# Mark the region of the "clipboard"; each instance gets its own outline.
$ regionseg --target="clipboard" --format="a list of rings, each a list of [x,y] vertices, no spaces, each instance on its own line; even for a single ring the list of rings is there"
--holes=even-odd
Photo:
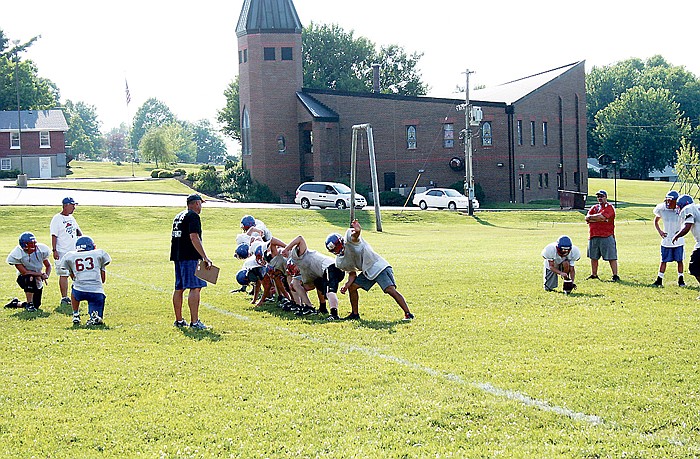
[[[220,269],[212,264],[210,268],[206,270],[205,263],[200,259],[197,264],[195,276],[207,282],[214,284],[217,282]]]

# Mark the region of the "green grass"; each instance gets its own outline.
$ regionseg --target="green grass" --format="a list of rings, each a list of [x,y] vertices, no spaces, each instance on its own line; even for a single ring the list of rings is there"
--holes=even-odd
[[[143,180],[118,182],[116,181],[76,181],[70,182],[46,181],[36,182],[29,185],[32,188],[73,189],[101,191],[109,190],[110,191],[135,192],[180,194],[186,195],[193,190],[172,177],[171,179],[165,179]]]
[[[647,205],[620,209],[617,232],[622,283],[584,281],[590,267],[585,257],[578,265],[578,289],[569,296],[543,292],[541,248],[565,233],[585,252],[587,227],[580,212],[480,212],[473,219],[451,212],[384,212],[382,233],[374,232],[371,212],[358,212],[367,241],[393,265],[399,287],[417,318],[409,324],[401,321],[400,309],[381,291],[360,292],[361,322],[328,323],[319,317],[299,318],[270,305],[253,309],[246,295],[229,293],[241,263],[232,258],[234,240],[243,210],[203,209],[204,243],[210,257],[222,268],[220,282],[203,290],[201,317],[212,329],[205,332],[180,331],[172,326],[172,263],[168,261],[170,222],[177,209],[152,209],[80,207],[75,215],[85,232],[113,256],[107,278],[106,328],[75,328],[58,302],[56,279],[51,277],[43,313],[36,315],[4,309],[0,323],[1,380],[0,457],[105,458],[144,457],[183,458],[389,457],[522,458],[684,458],[700,456],[700,376],[698,370],[700,319],[697,282],[682,290],[669,281],[664,289],[650,288],[658,267],[658,237],[649,221],[651,209]],[[325,236],[347,227],[347,211],[254,210],[281,240],[304,234],[311,248],[322,251]],[[8,253],[20,232],[31,229],[45,243],[53,208],[7,207],[0,228],[0,241]],[[12,268],[6,266],[0,287],[0,299],[19,295]],[[341,296],[341,315],[350,312],[347,297]],[[609,278],[608,264],[600,272]]]
[[[142,162],[139,164],[134,164],[132,169],[132,163],[124,162],[119,166],[112,162],[88,161],[71,161],[70,166],[72,173],[68,178],[97,178],[120,177],[132,177],[132,170],[133,176],[140,177],[149,177],[152,170],[156,168],[155,163]],[[175,166],[168,166],[168,168],[179,168],[184,169],[188,172],[200,170],[200,165],[196,164],[178,164]],[[165,169],[165,167],[161,165],[160,168]]]

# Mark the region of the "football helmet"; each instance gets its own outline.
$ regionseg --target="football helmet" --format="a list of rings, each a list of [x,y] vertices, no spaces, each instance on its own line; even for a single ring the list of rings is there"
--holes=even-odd
[[[77,239],[76,244],[76,250],[79,251],[88,251],[93,250],[95,249],[95,245],[93,240],[88,236],[82,236]]]
[[[300,273],[298,266],[295,264],[293,260],[289,259],[286,266],[287,268],[287,272],[290,276],[295,277],[293,276],[298,276]]]
[[[678,211],[680,211],[687,206],[694,203],[692,197],[686,194],[682,194],[677,200],[676,204]]]
[[[562,235],[557,239],[556,248],[559,255],[567,255],[571,250],[573,245],[571,240],[567,235]]]
[[[31,248],[35,248],[37,242],[35,237],[33,233],[29,232],[25,232],[20,235],[19,240],[19,246],[24,250]]]
[[[255,221],[254,217],[250,215],[245,215],[241,220],[241,227],[243,230],[247,230],[250,228],[255,226]]]
[[[246,259],[250,256],[249,249],[249,245],[244,243],[237,246],[234,257],[238,259]]]
[[[337,255],[341,255],[344,251],[344,247],[345,243],[341,235],[337,233],[332,233],[326,238],[325,245],[328,251]]]
[[[679,193],[674,190],[671,190],[666,194],[664,202],[665,203],[665,207],[669,209],[675,209],[679,197]]]
[[[245,286],[249,284],[249,282],[247,270],[241,270],[237,273],[236,278],[237,281],[240,285]]]

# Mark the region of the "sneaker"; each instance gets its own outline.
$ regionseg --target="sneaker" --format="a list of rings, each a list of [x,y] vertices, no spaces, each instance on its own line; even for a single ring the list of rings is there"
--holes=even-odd
[[[406,315],[405,316],[404,320],[409,321],[414,319],[415,317],[412,313],[408,312],[404,314]]]
[[[72,321],[74,325],[78,325],[81,323],[80,314],[78,313],[73,313],[73,316]]]
[[[340,318],[338,315],[338,310],[335,308],[331,308],[330,313],[330,315],[325,319],[331,321],[340,320]]]
[[[686,285],[684,281],[683,275],[678,278],[678,286],[681,287],[685,287]]]
[[[100,325],[104,324],[103,319],[96,313],[98,312],[94,312],[90,315],[90,319],[87,320],[86,325],[89,326],[93,326]]]
[[[307,306],[305,305],[298,311],[295,314],[299,316],[313,315],[317,314],[317,313],[316,309],[311,306]]]
[[[14,298],[3,307],[5,308],[19,308],[20,306],[20,302],[18,298]]]
[[[600,278],[596,275],[591,274],[591,275],[586,278],[587,280],[594,279],[598,279]]]
[[[37,310],[33,303],[26,303],[26,304],[25,308],[27,312],[36,312]]]
[[[318,310],[318,313],[323,314],[328,314],[328,311],[326,306],[325,304],[321,306],[320,306]]]
[[[174,323],[174,326],[179,328],[186,327],[188,326],[188,322],[183,319],[184,320],[177,321],[177,319]]]
[[[613,275],[611,280],[612,282],[616,282],[620,281],[620,277],[617,275]]]
[[[199,320],[195,321],[197,322],[193,322],[190,324],[190,328],[196,329],[199,330],[205,330],[209,328]]]
[[[656,281],[651,285],[654,287],[663,287],[663,280],[659,277],[657,277]]]
[[[342,319],[345,320],[360,320],[360,316],[359,313],[352,313],[350,314],[344,318]]]
[[[71,301],[69,297],[63,297],[60,302],[60,305],[70,305],[71,303]]]

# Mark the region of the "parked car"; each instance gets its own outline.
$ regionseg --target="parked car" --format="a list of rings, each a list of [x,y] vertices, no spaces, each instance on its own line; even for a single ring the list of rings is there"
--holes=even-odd
[[[321,208],[331,207],[335,207],[339,209],[347,209],[350,205],[351,190],[346,184],[331,182],[305,182],[297,188],[295,198],[295,203],[300,204],[302,208],[307,209],[311,206],[317,206]],[[355,208],[361,209],[367,205],[365,197],[357,193],[355,195]]]
[[[423,211],[430,207],[441,209],[457,210],[458,208],[467,209],[469,199],[461,193],[451,188],[433,188],[421,193],[414,194],[413,204],[419,206]],[[473,199],[473,209],[479,209],[479,203],[477,199]]]

